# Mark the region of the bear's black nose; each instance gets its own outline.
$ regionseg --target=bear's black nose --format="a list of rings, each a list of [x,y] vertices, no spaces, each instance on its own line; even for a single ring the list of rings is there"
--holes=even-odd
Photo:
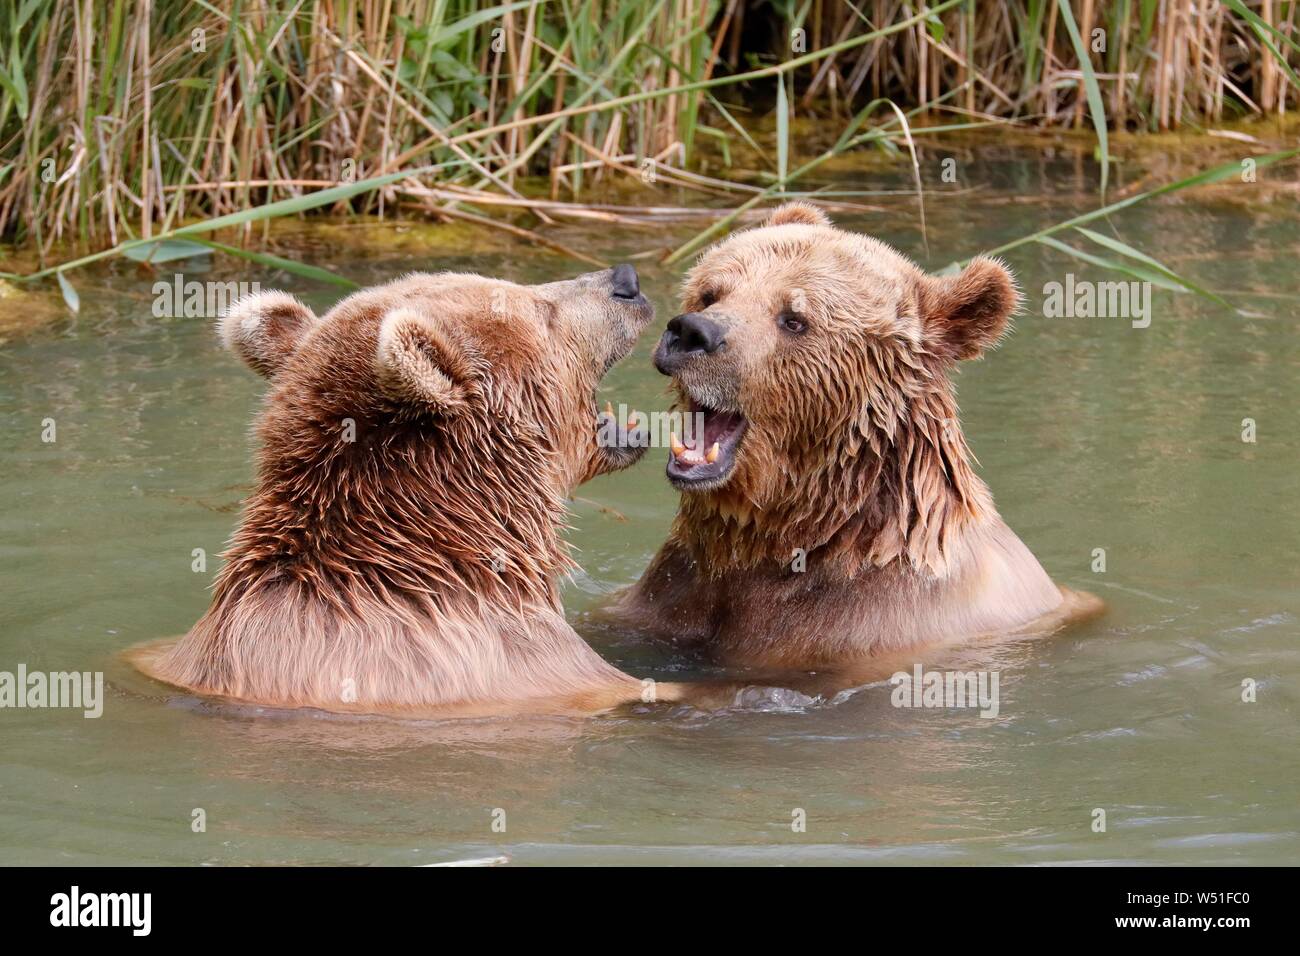
[[[725,345],[725,327],[702,313],[687,313],[676,317],[669,321],[654,355],[654,364],[661,374],[674,375],[687,360],[693,357],[712,354]]]
[[[636,268],[629,264],[619,264],[612,269],[611,282],[611,295],[616,298],[625,299],[635,299],[640,294],[639,279]]]
[[[685,353],[699,352],[712,353],[718,350],[725,342],[725,330],[722,325],[702,313],[687,313],[677,316],[668,322],[665,339],[672,335],[674,340],[665,343],[670,351]]]

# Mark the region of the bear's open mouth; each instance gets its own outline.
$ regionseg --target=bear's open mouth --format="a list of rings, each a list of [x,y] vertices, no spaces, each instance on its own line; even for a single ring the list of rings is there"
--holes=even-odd
[[[702,417],[702,428],[694,429],[687,444],[673,436],[666,472],[669,481],[680,490],[702,491],[716,488],[725,483],[735,466],[737,449],[748,426],[747,420],[739,413],[712,409],[692,401],[690,413]]]

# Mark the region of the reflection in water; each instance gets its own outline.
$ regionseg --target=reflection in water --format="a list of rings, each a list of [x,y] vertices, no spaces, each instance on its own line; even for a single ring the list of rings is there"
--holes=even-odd
[[[1026,310],[1005,346],[958,377],[964,425],[1003,515],[1057,581],[1105,596],[1108,616],[1059,635],[937,655],[925,667],[998,671],[1000,712],[893,708],[886,674],[865,675],[851,694],[808,680],[801,696],[753,695],[717,714],[658,706],[585,721],[522,719],[416,723],[257,711],[174,697],[121,667],[114,654],[135,642],[184,631],[197,618],[251,476],[248,429],[262,385],[219,349],[206,322],[150,315],[151,276],[120,264],[103,268],[81,314],[11,339],[0,351],[0,538],[6,589],[0,608],[0,669],[105,670],[108,697],[101,720],[51,710],[2,713],[0,843],[6,862],[424,863],[507,854],[516,862],[954,862],[1159,861],[1180,863],[1293,862],[1297,852],[1297,677],[1300,434],[1291,422],[1300,394],[1295,208],[1184,199],[1115,216],[1117,235],[1205,285],[1231,291],[1241,316],[1189,295],[1154,290],[1151,327],[1134,330],[1126,320],[1043,318],[1042,291],[1047,282],[1101,275],[1046,248],[1024,247],[1008,256],[1027,296]],[[631,673],[679,681],[720,675],[687,654],[635,644],[584,619],[606,591],[634,580],[665,536],[676,502],[654,450],[638,468],[591,483],[572,507],[582,573],[565,592],[571,619],[599,650]],[[1072,158],[1003,156],[962,166],[972,190],[953,202],[929,202],[931,268],[1093,206]],[[445,254],[430,227],[358,259],[309,231],[317,259],[369,284],[417,268],[470,268],[523,281],[583,271],[551,256],[500,249]],[[608,380],[605,397],[647,411],[667,408],[665,381],[650,368],[653,329]],[[848,223],[922,256],[911,205]],[[224,261],[210,276],[290,288],[323,312],[333,296],[279,273],[248,274]],[[637,263],[662,316],[674,315],[676,276],[646,259]],[[601,255],[614,260],[666,240],[661,234],[602,236]],[[42,419],[57,420],[58,442],[40,442]],[[1107,833],[1091,832],[1093,809],[1107,810]],[[1256,443],[1241,441],[1242,419],[1257,422]],[[195,548],[208,556],[206,573],[191,571]],[[1242,680],[1255,681],[1256,702],[1242,702]],[[194,810],[206,811],[206,833],[192,832]],[[1095,550],[1105,550],[1106,573],[1092,572]],[[591,242],[575,228],[562,242]]]

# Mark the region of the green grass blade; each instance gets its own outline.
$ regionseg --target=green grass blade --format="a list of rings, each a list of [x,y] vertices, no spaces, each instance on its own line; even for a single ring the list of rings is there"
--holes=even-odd
[[[1225,0],[1226,4],[1248,22],[1262,43],[1282,67],[1293,84],[1300,89],[1300,79],[1286,60],[1285,56],[1269,38],[1264,31],[1267,31],[1300,52],[1300,45],[1250,10],[1239,0]]]
[[[1201,296],[1227,308],[1232,308],[1227,302],[1215,294],[1190,281],[1185,279],[1154,258],[1116,239],[1078,226],[1076,230],[1094,242],[1119,254],[1139,262],[1165,276],[1170,280]]]
[[[515,2],[478,10],[456,21],[436,29],[429,39],[429,44],[437,46],[445,46],[460,35],[473,30],[482,24],[500,19],[507,13],[527,8],[536,0],[520,0]],[[540,0],[541,5],[550,0]]]
[[[1079,33],[1070,4],[1069,0],[1059,0],[1059,10],[1072,44],[1078,57],[1083,78],[1085,91],[1091,117],[1097,135],[1101,167],[1100,176],[1100,192],[1104,200],[1108,182],[1108,167],[1109,163],[1107,119],[1098,83],[1089,56],[1088,50]]]
[[[309,265],[268,253],[236,247],[209,240],[202,240],[203,245],[258,264],[270,268],[280,269],[304,277],[351,290],[360,288],[359,284],[324,268]]]
[[[27,275],[5,274],[6,278],[29,281],[47,277],[52,274],[120,255],[127,255],[131,250],[174,238],[200,235],[222,229],[294,214],[345,200],[388,184],[448,167],[464,165],[459,160],[446,163],[412,169],[370,178],[258,206],[184,226],[150,238],[130,240],[108,249],[54,267],[50,267]]]
[[[79,313],[80,305],[80,301],[78,293],[69,281],[64,275],[62,271],[56,273],[59,286],[65,302],[72,313],[75,314]]]
[[[1052,237],[1040,237],[1037,243],[1064,253],[1076,259],[1104,269],[1130,275],[1164,289],[1181,293],[1187,291],[1183,286],[1158,272],[1141,266],[1096,255],[1073,247]]]
[[[780,184],[780,190],[783,192],[788,171],[789,145],[789,109],[786,94],[784,76],[777,76],[776,118],[777,154],[777,171]]]
[[[1241,174],[1241,164],[1234,161],[1123,199],[1087,213],[1082,214],[988,250],[987,255],[998,255],[1056,233],[1099,219],[1148,199],[1193,187],[1220,182]],[[1300,148],[1264,155],[1256,160],[1256,169],[1263,168],[1300,155]]]
[[[206,256],[211,254],[211,249],[202,244],[185,240],[165,240],[126,249],[123,254],[134,261],[145,263],[158,264],[198,256]]]

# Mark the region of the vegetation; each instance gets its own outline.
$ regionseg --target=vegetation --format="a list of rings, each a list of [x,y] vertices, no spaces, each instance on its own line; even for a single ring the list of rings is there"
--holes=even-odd
[[[655,179],[745,200],[680,250],[681,256],[830,156],[869,145],[913,151],[920,135],[993,123],[1093,128],[1104,194],[1111,131],[1160,130],[1284,112],[1299,106],[1296,0],[948,0],[924,5],[898,0],[516,0],[487,7],[464,0],[12,0],[0,15],[0,235],[58,261],[28,279],[117,253],[158,261],[187,249],[160,239],[211,243],[211,233],[310,210],[390,215],[395,209],[500,227],[586,259],[532,228],[558,219],[654,216],[656,211],[590,206],[581,201],[593,177],[614,173]],[[767,187],[703,177],[694,161],[705,146],[728,162],[737,149],[767,162]],[[791,110],[842,133],[832,149],[791,170]],[[754,140],[755,120],[775,111],[775,149],[762,150]],[[221,250],[285,265],[237,240]],[[69,263],[63,250],[79,247],[82,257]]]

